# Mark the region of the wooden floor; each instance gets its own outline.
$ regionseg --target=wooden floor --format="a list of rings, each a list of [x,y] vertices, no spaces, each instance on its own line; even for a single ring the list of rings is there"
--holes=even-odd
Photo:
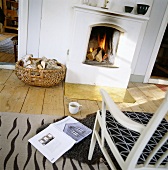
[[[15,63],[15,58],[14,54],[11,54],[0,52],[0,62],[14,63]]]
[[[0,112],[15,112],[31,114],[40,114],[57,115],[62,116],[66,115],[70,115],[68,108],[68,103],[72,101],[78,101],[83,107],[80,113],[76,114],[75,117],[82,118],[89,114],[96,112],[97,110],[101,108],[101,102],[96,101],[84,100],[75,100],[68,98],[64,96],[64,82],[56,86],[49,88],[34,87],[32,86],[26,85],[19,80],[16,76],[13,70],[8,70],[0,69]],[[153,113],[155,112],[161,103],[165,95],[165,92],[155,85],[151,84],[135,83],[129,83],[128,91],[129,91],[131,95],[135,98],[136,102],[134,103],[117,103],[117,104],[121,110],[130,111],[148,112]],[[166,118],[168,121],[168,114]],[[168,90],[168,87],[165,88]]]

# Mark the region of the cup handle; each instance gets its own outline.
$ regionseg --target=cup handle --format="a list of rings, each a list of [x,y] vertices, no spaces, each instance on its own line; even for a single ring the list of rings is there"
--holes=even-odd
[[[79,111],[81,111],[82,107],[82,105],[79,105]]]

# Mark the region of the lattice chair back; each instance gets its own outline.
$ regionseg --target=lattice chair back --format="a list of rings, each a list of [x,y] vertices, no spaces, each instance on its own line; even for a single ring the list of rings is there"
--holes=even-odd
[[[91,161],[96,142],[97,141],[109,165],[112,170],[139,170],[168,170],[168,123],[164,118],[168,111],[168,92],[167,92],[164,100],[158,109],[154,114],[147,113],[131,112],[121,112],[108,94],[105,90],[101,89],[100,92],[102,96],[102,111],[98,110],[93,131],[88,158]],[[111,152],[108,151],[107,148],[110,148]]]

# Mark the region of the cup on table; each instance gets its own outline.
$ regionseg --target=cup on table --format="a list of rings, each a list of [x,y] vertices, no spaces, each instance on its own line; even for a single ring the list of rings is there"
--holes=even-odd
[[[83,105],[81,105],[77,102],[70,102],[69,105],[69,111],[71,114],[75,114],[79,112],[81,110],[82,106]]]

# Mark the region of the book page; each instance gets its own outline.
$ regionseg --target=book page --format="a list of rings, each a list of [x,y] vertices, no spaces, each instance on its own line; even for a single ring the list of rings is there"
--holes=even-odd
[[[52,124],[45,129],[30,139],[28,141],[40,152],[52,163],[53,163],[67,151],[75,144],[75,141],[70,137],[67,134],[63,133]]]
[[[53,125],[61,131],[65,133],[76,141],[77,144],[79,142],[90,134],[91,134],[92,130],[81,123],[75,119],[69,116],[57,122],[53,123]]]

